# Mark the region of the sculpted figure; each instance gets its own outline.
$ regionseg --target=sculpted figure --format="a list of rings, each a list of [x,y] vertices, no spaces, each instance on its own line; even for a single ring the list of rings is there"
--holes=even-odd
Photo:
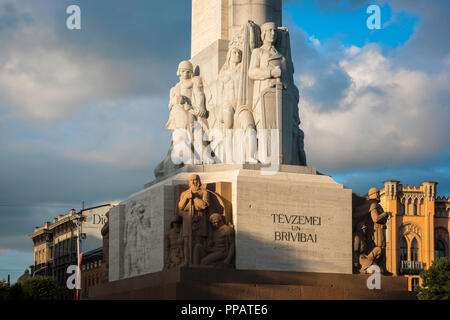
[[[191,100],[193,83],[192,84],[193,66],[189,61],[182,61],[178,67],[177,75],[180,80],[170,91],[169,110],[169,119],[166,126],[169,130],[173,131],[177,129],[189,129],[193,124],[194,119],[192,113],[188,111],[193,109],[192,108]]]
[[[290,141],[284,147],[288,152],[289,164],[296,165],[306,165],[306,156],[304,150],[304,132],[299,128],[300,120],[298,112],[299,92],[293,80],[294,68],[292,63],[289,36],[288,30],[283,27],[278,28],[274,22],[269,22],[261,25],[261,36],[263,43],[261,47],[253,50],[250,63],[249,72],[249,79],[254,80],[253,93],[253,100],[252,109],[256,127],[258,131],[262,129],[275,129],[274,123],[276,123],[273,113],[264,111],[276,107],[270,104],[266,106],[263,94],[266,89],[275,87],[279,90],[276,84],[281,83],[281,88],[282,92],[278,93],[283,99],[282,103],[283,113],[287,112],[287,118],[291,121],[283,124],[283,136],[290,138],[285,141]]]
[[[220,107],[222,111],[222,117],[221,121],[223,124],[224,129],[233,129],[234,125],[234,117],[238,104],[239,92],[242,74],[242,51],[237,47],[231,47],[228,52],[225,63],[220,71],[218,79],[219,81],[218,96]]]
[[[180,195],[180,199],[178,205],[178,215],[183,218],[181,235],[183,239],[183,250],[184,260],[183,265],[188,265],[192,263],[192,255],[193,249],[197,243],[204,243],[206,240],[210,232],[210,228],[208,222],[209,194],[205,189],[201,188],[200,176],[194,174],[190,176],[189,183],[189,189],[185,191]]]
[[[143,205],[131,200],[127,205],[124,232],[124,250],[125,262],[124,269],[125,277],[130,277],[128,276],[139,274],[141,268],[143,264],[142,260],[143,256],[141,238],[139,235],[138,226],[140,223],[140,219],[139,215],[143,215],[145,209]]]
[[[253,118],[250,86],[248,74],[248,68],[250,61],[251,51],[256,44],[252,40],[256,32],[255,29],[260,28],[250,21],[247,25],[241,27],[236,33],[230,43],[225,62],[218,76],[218,85],[217,104],[221,115],[220,120],[221,126],[224,130],[223,137],[233,134],[233,138],[234,152],[232,157],[226,154],[226,161],[233,160],[239,163],[248,162],[253,163],[257,162],[256,158],[257,146],[256,139],[255,122]]]
[[[193,64],[189,61],[182,61],[179,65],[177,75],[180,80],[170,91],[169,111],[170,111],[169,119],[166,126],[169,130],[173,131],[177,129],[193,130],[194,121],[200,118],[200,121],[206,120],[207,112],[205,104],[205,96],[203,90],[203,84],[200,77],[193,77]]]
[[[385,212],[379,203],[380,201],[380,196],[378,188],[371,188],[368,193],[369,203],[369,209],[371,220],[372,218],[374,232],[373,237],[374,244],[381,252],[381,258],[378,264],[382,271],[386,272],[386,268],[385,264],[386,254],[385,252],[386,248],[386,225],[388,220],[391,216],[391,212]]]
[[[165,261],[165,268],[167,269],[171,268],[176,267],[182,264],[183,260],[183,239],[181,236],[181,226],[182,222],[180,216],[176,215],[172,219],[170,223],[170,228],[165,236],[165,254],[166,252]]]
[[[174,149],[174,144],[180,143],[184,144],[184,141],[193,141],[194,127],[196,120],[201,125],[201,135],[208,129],[206,102],[202,78],[198,76],[194,77],[193,64],[189,61],[182,61],[178,67],[177,75],[180,80],[170,91],[169,110],[169,119],[165,127],[172,132],[172,139],[170,147],[164,160],[156,166],[154,172],[156,178],[164,177],[168,172],[173,171],[182,167],[184,163],[178,164],[174,164],[171,157]],[[177,130],[183,130],[179,136],[175,137],[173,133]]]
[[[223,222],[223,218],[219,213],[215,213],[210,216],[209,220],[214,228],[211,239],[206,245],[200,244],[196,245],[194,253],[194,264],[209,265],[220,263],[230,266],[235,253],[235,241],[234,230]]]
[[[354,270],[356,274],[359,270],[360,273],[365,273],[368,267],[377,262],[381,258],[382,254],[381,248],[375,246],[371,235],[368,230],[368,226],[366,222],[363,221],[358,224],[356,233],[354,237],[353,246],[353,256]]]
[[[126,212],[124,232],[124,259],[125,263],[124,268],[124,273],[125,277],[130,276],[136,267],[136,260],[137,232],[138,218],[136,214],[133,214],[136,203],[135,201],[130,201],[126,206]]]
[[[138,230],[137,245],[138,264],[137,265],[139,275],[143,271],[147,270],[150,266],[150,247],[149,247],[151,232],[151,224],[150,217],[145,215],[145,208],[141,203],[137,211],[139,222],[137,229]]]
[[[277,79],[281,79],[282,75],[282,70],[286,71],[287,67],[286,58],[275,48],[275,44],[277,35],[277,28],[275,23],[269,22],[261,25],[261,34],[263,45],[259,48],[255,48],[252,53],[249,71],[249,77],[254,80],[253,97],[253,114],[256,126],[257,129],[264,128],[261,117],[261,94],[265,89],[273,86]]]

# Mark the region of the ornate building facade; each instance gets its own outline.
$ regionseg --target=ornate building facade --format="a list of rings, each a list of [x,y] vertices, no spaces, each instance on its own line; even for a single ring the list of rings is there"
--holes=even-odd
[[[84,240],[81,249],[81,253],[85,252],[93,247],[98,248],[101,244],[101,236],[100,231],[106,221],[105,215],[113,205],[112,200],[110,203],[90,208],[84,209],[77,213],[75,209],[71,209],[67,214],[58,216],[51,222],[46,222],[42,227],[35,227],[34,232],[28,236],[33,240],[34,246],[34,263],[31,267],[31,276],[40,275],[52,276],[56,278],[60,286],[59,299],[71,299],[73,296],[73,291],[67,289],[66,281],[70,274],[67,274],[67,268],[71,265],[77,265],[77,245],[78,233],[77,226],[73,221],[81,215],[86,217],[81,230]]]
[[[103,248],[101,247],[82,254],[84,255],[81,264],[81,280],[82,288],[81,290],[83,298],[87,298],[89,294],[89,288],[96,285],[101,283],[102,277]]]
[[[392,212],[392,217],[388,222],[386,240],[386,265],[388,270],[395,275],[400,275],[408,278],[409,290],[414,290],[420,283],[419,273],[429,268],[436,259],[450,256],[449,239],[450,217],[450,198],[436,197],[437,182],[427,181],[416,187],[404,186],[395,180],[384,181],[384,189],[380,189],[381,199],[380,204],[386,212]]]

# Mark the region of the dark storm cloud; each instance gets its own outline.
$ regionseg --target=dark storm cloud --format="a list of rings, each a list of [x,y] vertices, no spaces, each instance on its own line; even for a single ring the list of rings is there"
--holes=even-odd
[[[9,111],[15,111],[22,101],[18,91],[13,90],[17,95],[2,106],[0,96],[0,146],[2,150],[0,154],[0,214],[4,222],[0,226],[0,249],[32,250],[32,243],[28,236],[34,228],[74,207],[79,209],[83,199],[87,206],[111,200],[122,200],[140,189],[153,178],[153,169],[167,152],[168,134],[164,127],[167,116],[167,91],[176,81],[176,68],[179,60],[189,58],[190,30],[190,2],[174,0],[171,6],[157,1],[134,1],[132,6],[129,1],[76,1],[82,12],[82,31],[68,31],[65,24],[67,15],[64,9],[74,1],[12,1],[0,0],[0,39],[4,45],[0,48],[0,58],[15,62],[19,58],[32,65],[15,65],[18,74],[39,75],[38,85],[49,91],[48,96],[53,97],[63,89],[79,90],[78,84],[87,83],[95,91],[83,90],[73,99],[78,105],[87,103],[90,107],[76,114],[63,112],[49,125],[31,122],[24,116],[24,120],[7,117]],[[63,109],[65,103],[71,103],[69,95],[63,100],[49,100],[27,91],[34,99],[27,106],[41,119]],[[68,71],[82,71],[77,84],[52,87],[48,71],[57,75]],[[88,72],[103,62],[107,67],[100,68],[93,81]],[[46,53],[37,59],[33,56],[34,50]],[[12,85],[16,79],[4,78],[4,84]],[[48,101],[62,102],[49,109]],[[48,62],[39,60],[55,53]],[[23,83],[17,81],[15,88],[23,88]],[[102,103],[96,102],[100,96],[106,100]],[[111,87],[101,82],[117,83]],[[151,96],[164,96],[155,100]],[[106,72],[101,79],[101,70]]]
[[[392,168],[387,167],[383,169],[375,171],[359,171],[355,169],[344,172],[334,172],[330,174],[337,180],[361,195],[365,194],[372,187],[382,188],[385,180],[398,180],[402,185],[417,186],[426,181],[433,181],[438,182],[437,189],[437,196],[443,196],[450,197],[450,152],[446,152],[430,161],[425,165],[416,166],[412,165],[401,167]]]
[[[0,47],[0,108],[10,107],[8,116],[23,118],[37,122],[47,123],[61,120],[70,116],[94,100],[114,100],[138,96],[166,96],[168,87],[177,81],[176,70],[179,61],[190,58],[190,2],[178,0],[169,5],[158,1],[133,1],[132,6],[129,1],[116,0],[110,1],[102,0],[96,1],[82,0],[75,3],[81,7],[81,31],[68,30],[66,26],[66,8],[74,2],[48,0],[36,1],[24,0],[20,1],[0,0],[4,13],[0,17],[0,25],[8,25],[0,33],[0,41],[8,45]],[[8,66],[7,70],[1,66]]]

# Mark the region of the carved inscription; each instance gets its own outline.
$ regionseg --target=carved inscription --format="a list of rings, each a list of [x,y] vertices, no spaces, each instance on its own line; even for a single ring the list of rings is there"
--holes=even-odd
[[[311,231],[310,227],[318,227],[322,226],[322,217],[317,216],[290,215],[278,213],[280,214],[271,214],[272,220],[274,224],[287,226],[290,227],[290,231],[274,231],[274,241],[298,242],[305,243],[317,243],[318,237],[316,233]],[[303,230],[303,227],[308,227],[307,230]]]

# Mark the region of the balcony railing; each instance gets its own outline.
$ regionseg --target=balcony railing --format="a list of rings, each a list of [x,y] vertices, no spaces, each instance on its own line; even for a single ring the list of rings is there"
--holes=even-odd
[[[407,275],[416,274],[420,274],[421,271],[423,271],[423,262],[419,261],[407,261],[404,260],[400,261],[400,268],[399,273],[402,274],[409,274]]]

